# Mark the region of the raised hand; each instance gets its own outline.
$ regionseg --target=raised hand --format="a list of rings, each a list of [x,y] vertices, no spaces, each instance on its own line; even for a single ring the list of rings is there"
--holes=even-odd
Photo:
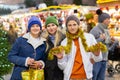
[[[58,54],[54,54],[58,59],[62,59],[63,57],[63,53],[56,53]]]

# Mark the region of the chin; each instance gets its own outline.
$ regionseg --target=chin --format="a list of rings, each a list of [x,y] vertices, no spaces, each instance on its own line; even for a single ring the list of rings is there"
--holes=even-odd
[[[78,32],[69,32],[72,34],[76,34]]]
[[[34,35],[38,35],[40,33],[34,33]]]

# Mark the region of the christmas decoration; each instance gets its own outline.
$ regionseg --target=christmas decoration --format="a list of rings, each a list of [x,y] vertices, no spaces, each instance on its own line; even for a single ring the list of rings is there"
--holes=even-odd
[[[88,13],[84,15],[87,21],[90,19],[93,19],[94,15],[92,13]]]
[[[106,7],[106,10],[109,11],[109,7]]]
[[[117,4],[115,7],[116,12],[117,10],[118,12],[119,7]]]
[[[0,80],[3,80],[2,76],[7,74],[11,71],[12,67],[12,63],[10,63],[7,59],[8,54],[11,47],[8,41],[6,36],[7,34],[7,33],[4,29],[3,31],[3,27],[4,26],[0,25]]]
[[[72,45],[72,40],[80,37],[82,42],[82,44],[86,52],[95,52],[99,50],[103,51],[101,52],[106,52],[107,50],[107,49],[106,45],[105,45],[100,42],[94,45],[90,46],[87,45],[86,40],[84,36],[84,32],[80,29],[79,28],[78,34],[71,34],[67,32],[66,33],[67,41],[67,45],[65,46],[60,46],[56,48],[51,49],[49,53],[48,58],[50,60],[51,60],[55,57],[52,55],[59,53],[61,53],[64,49],[66,54],[70,53],[70,52]]]

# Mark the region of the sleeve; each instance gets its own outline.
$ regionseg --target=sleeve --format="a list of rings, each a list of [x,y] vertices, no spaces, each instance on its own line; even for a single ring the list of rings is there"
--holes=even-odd
[[[62,59],[58,59],[58,67],[62,70],[64,70],[65,69],[67,65],[68,60],[67,56],[68,57],[65,53],[64,51],[63,53],[63,58]],[[61,43],[61,45],[63,45],[64,47],[65,44],[63,40]]]
[[[101,33],[96,29],[92,29],[90,32],[95,38],[97,42],[103,42],[105,40],[101,38],[100,39],[100,35]]]
[[[42,65],[42,70],[45,66],[45,65],[44,61],[40,60],[39,59],[40,64],[41,62],[43,66]]]
[[[91,54],[91,59],[92,57],[95,62],[103,61],[102,60],[102,56],[101,51],[99,56],[95,56],[94,54]]]
[[[18,55],[22,54],[20,52],[21,47],[20,49],[20,40],[22,39],[18,38],[13,45],[9,53],[8,54],[8,60],[14,64],[17,65],[21,66],[25,66],[26,58]]]
[[[95,56],[92,52],[91,57],[91,59],[92,57],[95,62],[98,62],[102,60],[102,54],[101,51],[99,56]],[[91,35],[91,39],[92,37],[91,42],[92,42],[91,45],[93,45],[97,43],[97,42],[93,35]]]

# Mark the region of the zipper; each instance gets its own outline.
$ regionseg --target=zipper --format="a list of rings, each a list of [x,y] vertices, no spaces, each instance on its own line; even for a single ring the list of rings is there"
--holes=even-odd
[[[33,52],[34,58],[35,60],[36,56],[36,50],[34,48],[34,54]]]

